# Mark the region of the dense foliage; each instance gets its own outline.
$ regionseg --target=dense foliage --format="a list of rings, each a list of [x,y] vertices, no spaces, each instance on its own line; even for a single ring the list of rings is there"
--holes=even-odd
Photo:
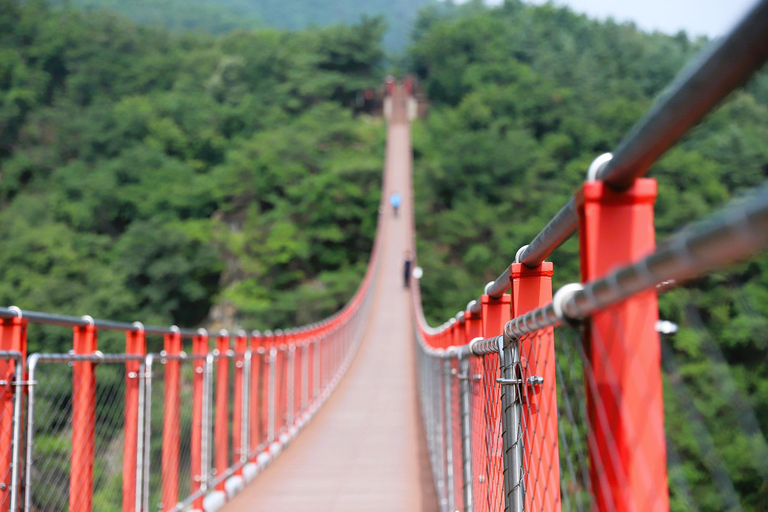
[[[420,8],[430,3],[434,0],[336,0],[332,2],[319,2],[314,0],[90,0],[51,0],[52,4],[69,6],[89,10],[103,8],[122,13],[138,22],[183,29],[202,29],[215,33],[222,33],[241,28],[270,27],[295,30],[310,27],[322,27],[339,24],[356,24],[363,17],[382,17],[388,25],[383,41],[386,48],[398,52],[403,50],[407,44],[413,22]]]
[[[378,122],[352,116],[349,104],[358,89],[377,83],[382,24],[374,19],[359,25],[292,33],[263,30],[213,37],[200,34],[173,34],[161,29],[140,27],[103,12],[85,15],[69,11],[52,11],[42,4],[0,1],[0,241],[0,303],[45,311],[189,326],[200,324],[214,307],[211,323],[264,328],[298,324],[332,313],[350,297],[362,275],[374,232],[383,134]]]
[[[426,271],[421,282],[426,314],[437,324],[464,307],[485,282],[496,277],[523,245],[531,240],[583,181],[589,163],[600,154],[612,149],[702,43],[680,35],[644,34],[632,26],[596,22],[553,5],[535,7],[508,0],[500,7],[487,7],[477,2],[447,12],[425,11],[417,24],[416,39],[411,51],[412,69],[419,76],[434,107],[428,119],[415,127],[415,180],[420,263]],[[667,402],[671,460],[682,461],[671,470],[673,510],[725,510],[734,503],[717,480],[725,468],[745,510],[760,510],[768,500],[765,435],[768,430],[768,258],[762,257],[661,297],[662,317],[681,323],[680,333],[666,340]],[[657,227],[660,238],[762,182],[768,173],[768,81],[764,74],[734,96],[652,169],[651,175],[658,179]],[[571,240],[554,254],[556,285],[578,280],[577,241]],[[705,426],[706,440],[694,431]],[[696,404],[693,413],[679,404]]]

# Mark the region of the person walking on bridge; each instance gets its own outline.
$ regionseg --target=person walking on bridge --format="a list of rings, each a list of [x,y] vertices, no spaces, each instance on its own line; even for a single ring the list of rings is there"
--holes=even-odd
[[[404,287],[407,289],[410,285],[410,280],[412,271],[413,259],[412,255],[410,251],[406,251],[404,262]]]
[[[393,208],[394,213],[394,217],[397,218],[398,214],[398,210],[400,205],[402,201],[400,194],[395,192],[391,194],[390,199],[390,203]]]

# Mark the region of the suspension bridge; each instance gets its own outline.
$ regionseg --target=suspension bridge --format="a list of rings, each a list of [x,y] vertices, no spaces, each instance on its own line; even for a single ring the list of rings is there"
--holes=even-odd
[[[422,313],[418,278],[403,286],[403,256],[416,248],[408,85],[393,86],[387,99],[388,131],[377,232],[365,277],[346,307],[320,323],[282,330],[222,332],[145,325],[0,307],[0,510],[89,512],[94,510],[161,511],[452,511],[669,510],[668,453],[665,432],[661,338],[675,327],[659,319],[657,297],[669,289],[764,250],[768,242],[768,188],[763,187],[656,246],[653,211],[657,182],[645,176],[654,162],[768,59],[768,1],[761,1],[734,29],[683,71],[612,153],[596,157],[584,184],[532,242],[510,257],[513,262],[460,312],[437,328],[428,325]],[[578,233],[581,281],[552,291],[553,265],[545,259],[574,233]],[[73,330],[71,350],[61,353],[27,353],[29,325]],[[99,336],[111,330],[125,335],[125,350],[115,354],[99,351]],[[395,191],[404,197],[399,211],[393,213],[385,200]],[[147,339],[162,339],[163,351],[147,353]],[[768,453],[763,435],[754,444],[756,454]],[[721,478],[713,478],[720,491],[731,492]]]

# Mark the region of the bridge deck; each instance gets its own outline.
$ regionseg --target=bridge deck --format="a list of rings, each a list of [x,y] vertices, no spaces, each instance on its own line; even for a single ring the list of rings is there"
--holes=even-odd
[[[310,424],[272,465],[224,508],[226,512],[249,511],[287,512],[312,510],[326,512],[386,511],[431,512],[438,509],[421,430],[415,387],[415,366],[409,296],[402,284],[403,257],[412,239],[410,221],[410,194],[411,164],[410,135],[403,98],[398,91],[388,132],[384,195],[397,191],[404,197],[399,218],[394,219],[390,210],[382,216],[384,237],[371,320],[367,332],[354,361],[338,388]]]

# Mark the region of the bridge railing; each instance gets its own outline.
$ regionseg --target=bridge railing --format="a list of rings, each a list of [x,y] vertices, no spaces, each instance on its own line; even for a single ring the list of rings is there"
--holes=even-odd
[[[685,229],[656,248],[653,207],[657,192],[656,181],[642,177],[653,163],[734,88],[741,84],[768,59],[768,1],[763,0],[724,38],[715,42],[669,86],[646,116],[632,129],[613,154],[600,155],[588,170],[587,181],[533,241],[519,250],[513,263],[456,317],[434,329],[423,318],[418,282],[412,287],[422,410],[436,488],[443,511],[555,511],[560,509],[614,511],[669,509],[660,334],[669,326],[659,320],[657,296],[678,284],[757,253],[768,245],[768,185],[709,219]],[[581,281],[552,293],[553,264],[544,259],[575,232],[579,234]]]
[[[19,310],[15,307],[0,308],[0,455],[5,473],[0,474],[0,510],[89,512],[95,510],[149,511],[216,510],[279,455],[320,408],[343,376],[360,341],[370,312],[379,259],[381,233],[377,233],[366,274],[352,299],[337,314],[317,323],[289,330],[209,333],[205,330],[169,328]],[[28,329],[39,324],[73,329],[72,350],[66,353],[27,353]],[[102,353],[99,349],[99,333],[113,330],[126,336],[124,353]],[[147,338],[162,339],[162,352],[147,353]]]

